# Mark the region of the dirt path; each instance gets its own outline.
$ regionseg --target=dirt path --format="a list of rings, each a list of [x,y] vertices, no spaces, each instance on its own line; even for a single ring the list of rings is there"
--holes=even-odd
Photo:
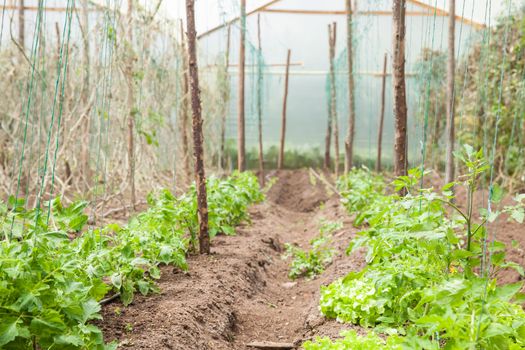
[[[320,286],[328,283],[352,270],[359,269],[363,261],[358,257],[346,257],[344,251],[352,235],[351,222],[335,198],[329,196],[322,184],[312,185],[307,171],[278,172],[279,179],[270,192],[266,202],[251,209],[252,223],[238,228],[238,235],[234,237],[219,237],[213,241],[212,256],[194,256],[189,259],[190,270],[187,274],[164,267],[160,284],[161,294],[145,297],[138,296],[131,306],[126,308],[116,303],[107,306],[104,310],[104,321],[101,325],[108,340],[118,340],[122,348],[137,349],[247,349],[246,344],[255,341],[290,342],[297,344],[318,334],[337,335],[343,326],[323,319],[317,310]],[[304,248],[308,246],[309,240],[318,234],[319,223],[323,219],[344,222],[345,229],[335,233],[333,245],[338,252],[332,265],[318,279],[291,281],[287,278],[289,261],[282,260],[282,245],[286,242],[295,243]]]

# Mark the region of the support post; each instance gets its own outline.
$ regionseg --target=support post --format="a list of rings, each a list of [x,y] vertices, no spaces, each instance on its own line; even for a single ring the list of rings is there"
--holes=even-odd
[[[189,182],[191,181],[190,152],[188,132],[189,124],[189,102],[190,98],[189,85],[189,74],[188,59],[186,46],[187,38],[183,27],[183,23],[181,19],[180,23],[181,37],[182,61],[183,96],[180,107],[181,115],[181,135],[183,159],[183,171],[186,178],[185,180]]]
[[[221,116],[220,147],[220,153],[218,163],[219,167],[222,171],[224,165],[225,143],[226,126],[226,122],[229,106],[229,99],[230,95],[229,90],[230,83],[228,70],[230,58],[231,34],[231,26],[228,26],[227,37],[227,42],[225,54],[225,63],[224,70],[223,74],[225,79],[227,79],[226,85],[228,90],[224,90],[222,98],[225,107],[223,111],[223,115]]]
[[[194,150],[195,164],[195,176],[197,196],[199,227],[199,246],[201,254],[210,254],[210,243],[208,229],[208,212],[207,203],[206,182],[203,155],[203,138],[201,108],[200,92],[197,61],[196,46],[196,35],[194,5],[194,0],[186,0],[187,16],[188,55],[189,61],[189,71],[191,90],[191,102],[193,115],[192,120]]]
[[[25,2],[24,0],[20,0],[20,4],[18,14],[19,29],[18,36],[19,43],[20,47],[24,49],[25,51]]]
[[[136,111],[134,95],[133,65],[134,61],[133,42],[133,0],[128,0],[128,38],[130,50],[130,56],[128,59],[126,70],[128,90],[128,105],[130,109],[127,117],[128,135],[128,176],[130,183],[131,191],[131,204],[132,210],[136,210],[136,200],[135,177],[135,164],[134,141],[134,120]]]
[[[280,148],[278,160],[278,169],[283,169],[284,165],[285,145],[286,127],[287,105],[288,92],[289,80],[289,72],[291,56],[291,51],[292,50],[288,49],[287,56],[285,76],[285,80],[284,93],[282,114],[281,127],[280,144]]]
[[[395,128],[394,157],[394,173],[397,177],[407,175],[407,109],[406,94],[405,71],[405,22],[406,0],[393,0],[393,73],[394,111]]]
[[[453,156],[455,139],[455,79],[455,43],[455,0],[449,0],[449,6],[448,51],[447,87],[447,119],[446,124],[447,134],[446,157],[445,184],[454,181],[455,173]]]
[[[334,156],[335,160],[334,169],[336,177],[338,177],[339,173],[339,165],[340,161],[339,156],[339,131],[338,122],[337,107],[336,86],[335,63],[335,52],[337,29],[337,23],[333,21],[333,25],[329,25],[329,48],[330,70],[330,106],[331,115],[329,116],[331,119],[333,124],[334,140],[334,150],[335,154]]]
[[[348,96],[349,100],[348,105],[348,128],[345,143],[345,166],[344,171],[346,175],[349,172],[353,164],[353,150],[355,130],[355,106],[354,87],[353,64],[353,21],[352,0],[346,0],[347,22],[347,50],[348,72]]]
[[[241,22],[240,31],[240,40],[239,63],[239,79],[238,108],[238,171],[244,171],[246,166],[245,155],[245,51],[246,29],[246,0],[241,0],[241,11],[240,18]]]
[[[88,106],[90,87],[90,74],[91,70],[89,31],[89,0],[82,0],[82,30],[83,48],[84,80],[82,95],[82,100],[84,107]],[[84,114],[82,115],[83,121],[83,132],[81,150],[81,162],[80,166],[81,170],[81,175],[87,183],[91,177],[89,163],[90,156],[89,151],[91,122],[90,113],[91,108],[85,110]]]
[[[257,103],[258,125],[258,142],[259,150],[258,154],[259,160],[259,172],[260,182],[261,186],[265,187],[264,164],[263,137],[262,124],[262,85],[263,81],[262,62],[262,46],[261,33],[260,18],[260,14],[258,14],[257,19],[258,54],[257,61]]]
[[[382,78],[381,101],[381,105],[379,121],[378,134],[377,154],[376,169],[377,172],[381,172],[382,168],[381,164],[382,154],[382,143],[384,123],[385,107],[386,86],[387,68],[387,63],[388,57],[386,52],[384,58],[383,71]]]

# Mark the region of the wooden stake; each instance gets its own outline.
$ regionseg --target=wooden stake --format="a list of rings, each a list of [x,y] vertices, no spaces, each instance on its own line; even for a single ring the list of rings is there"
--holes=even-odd
[[[186,0],[187,14],[188,57],[189,59],[189,72],[191,88],[191,102],[193,114],[192,122],[195,164],[195,179],[196,183],[199,225],[199,246],[201,254],[210,254],[210,243],[208,229],[208,213],[207,202],[206,183],[203,154],[203,138],[201,108],[200,92],[197,61],[196,46],[196,36],[194,6],[194,0]]]
[[[283,104],[281,125],[280,148],[278,160],[278,169],[283,169],[284,165],[285,145],[286,125],[287,103],[288,94],[289,78],[289,72],[291,56],[291,50],[289,49],[287,53],[287,61],[285,77],[285,82]]]
[[[387,66],[387,53],[385,53],[384,57],[383,74],[382,79],[381,102],[381,107],[379,120],[377,153],[376,170],[377,172],[381,172],[382,145],[383,129],[384,125],[385,103],[386,88]]]
[[[25,7],[24,0],[20,0],[20,5],[18,11],[19,19],[18,17],[19,23],[19,44],[21,48],[25,49]]]
[[[259,56],[257,61],[258,65],[258,70],[257,99],[258,128],[259,154],[259,169],[260,183],[263,188],[265,184],[264,169],[264,163],[263,142],[262,119],[262,78],[263,80],[262,71],[261,61],[262,51],[261,32],[260,19],[260,13],[257,17],[258,39],[258,54]]]
[[[329,24],[329,47],[330,69],[330,75],[331,109],[331,117],[334,128],[334,145],[335,159],[334,170],[337,178],[339,174],[339,162],[340,164],[339,155],[339,129],[338,124],[337,105],[336,88],[335,65],[335,52],[337,29],[337,23],[333,22],[331,26]]]
[[[88,0],[82,0],[82,34],[83,44],[84,84],[82,92],[82,101],[87,107],[89,98],[90,86],[90,74],[91,70],[90,63],[89,20],[89,5]],[[89,161],[90,157],[89,152],[89,144],[91,124],[90,109],[82,115],[83,121],[83,132],[81,150],[81,174],[85,181],[90,181],[91,177],[89,166]]]
[[[393,79],[394,101],[395,136],[394,151],[394,172],[396,176],[402,176],[407,175],[407,111],[406,94],[405,71],[405,20],[406,0],[393,0]]]
[[[241,0],[241,12],[240,41],[239,64],[239,82],[238,105],[238,171],[244,171],[246,166],[245,157],[245,87],[245,51],[246,29],[246,0]]]
[[[229,91],[223,91],[224,95],[223,96],[223,102],[225,105],[221,121],[221,125],[220,154],[218,164],[219,162],[219,169],[223,169],[225,146],[226,122],[228,112],[229,98]],[[230,86],[229,75],[228,70],[230,57],[231,35],[231,26],[228,26],[227,37],[227,44],[225,54],[225,65],[223,74],[226,79],[228,79],[227,85]]]
[[[135,210],[136,197],[135,180],[135,165],[134,142],[134,129],[135,107],[134,92],[133,69],[134,53],[129,59],[127,66],[128,94],[128,105],[130,109],[127,120],[128,124],[128,167],[129,165],[128,173],[131,189],[131,205],[133,210]],[[130,50],[133,51],[133,0],[128,0],[128,24],[129,28],[128,35]]]
[[[348,71],[348,96],[349,100],[348,105],[349,110],[348,113],[348,128],[345,143],[345,166],[344,171],[346,175],[349,172],[353,164],[353,149],[355,130],[355,103],[354,90],[353,67],[353,37],[352,28],[353,30],[352,0],[346,0],[347,20],[347,49]]]
[[[446,122],[447,134],[446,157],[445,184],[454,181],[455,174],[453,152],[454,152],[455,134],[455,125],[454,121],[455,117],[455,60],[455,0],[450,0],[449,3],[448,53],[447,85],[447,120]]]
[[[324,169],[327,170],[330,168],[331,158],[331,145],[332,123],[332,100],[330,95],[330,99],[327,104],[327,127],[325,137],[325,148],[324,165]],[[331,49],[332,33],[331,26],[329,23],[328,27],[329,47],[329,53]],[[330,75],[330,91],[331,89],[331,74]],[[331,54],[329,54],[330,60],[330,67],[331,65]],[[331,73],[331,69],[330,72]]]
[[[188,133],[189,121],[189,74],[188,59],[186,45],[187,38],[186,38],[182,20],[180,20],[181,37],[182,59],[183,81],[183,97],[181,103],[181,132],[183,160],[183,171],[188,183],[191,179],[190,150]]]

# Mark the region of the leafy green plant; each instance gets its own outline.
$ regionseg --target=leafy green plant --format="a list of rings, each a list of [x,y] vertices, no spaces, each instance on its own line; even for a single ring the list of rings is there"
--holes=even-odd
[[[183,269],[187,268],[186,256],[192,230],[196,230],[195,211],[191,211],[196,198],[193,191],[177,199],[167,189],[148,196],[148,209],[134,217],[124,226],[112,224],[102,228],[90,229],[82,234],[71,236],[82,231],[88,219],[82,210],[88,205],[84,202],[74,203],[70,206],[64,206],[58,198],[47,204],[50,209],[49,216],[44,209],[25,210],[25,201],[12,199],[6,204],[0,204],[0,227],[6,240],[0,241],[0,348],[15,349],[116,349],[116,344],[105,344],[100,329],[89,322],[100,319],[100,301],[109,293],[118,294],[124,305],[130,304],[137,292],[144,294],[159,291],[154,281],[160,277],[160,264],[168,264]],[[246,206],[264,198],[253,174],[241,174],[224,180],[213,179],[210,213],[218,212],[209,219],[212,227],[231,227],[249,219]]]
[[[293,258],[290,266],[289,277],[294,280],[300,277],[312,278],[322,273],[326,267],[331,263],[335,251],[331,246],[331,234],[338,229],[342,228],[342,224],[338,222],[330,222],[324,221],[320,228],[320,234],[310,241],[311,249],[306,251],[296,246],[289,244],[285,244],[286,251],[285,258]]]
[[[355,203],[354,209],[360,208],[356,219],[364,212],[369,227],[350,243],[348,253],[365,246],[367,266],[359,272],[354,272],[321,289],[320,310],[328,317],[369,327],[375,327],[378,332],[403,335],[403,348],[436,349],[444,345],[452,350],[479,347],[486,349],[519,349],[525,344],[521,330],[524,312],[514,301],[521,300],[521,284],[497,286],[495,272],[503,268],[514,268],[523,274],[523,267],[505,260],[505,245],[495,240],[489,241],[486,224],[504,213],[511,219],[523,222],[525,196],[515,196],[515,204],[496,208],[504,194],[496,185],[491,190],[492,210],[483,212],[479,222],[475,220],[473,212],[473,198],[477,185],[477,180],[487,168],[482,153],[467,146],[456,156],[466,165],[468,173],[460,178],[465,181],[448,184],[438,193],[431,188],[420,189],[422,170],[412,169],[407,176],[399,177],[393,181],[392,195],[381,193],[372,196],[368,203],[355,200],[369,195],[358,191],[370,191],[371,180],[362,179],[363,174],[351,174],[352,179],[346,181],[352,185],[353,193],[346,193],[353,198],[343,204]],[[453,200],[452,187],[462,184],[467,188],[468,198],[465,212]],[[447,207],[453,208],[458,215],[448,215]],[[395,194],[405,188],[406,196]]]
[[[359,336],[355,331],[351,330],[352,331],[346,331],[341,333],[342,338],[336,341],[332,341],[326,337],[322,338],[318,337],[313,341],[307,341],[301,346],[305,350],[375,350],[379,349],[390,350],[400,350],[404,348],[401,346],[402,340],[398,337],[389,337],[386,341],[375,334],[371,332],[364,336]]]

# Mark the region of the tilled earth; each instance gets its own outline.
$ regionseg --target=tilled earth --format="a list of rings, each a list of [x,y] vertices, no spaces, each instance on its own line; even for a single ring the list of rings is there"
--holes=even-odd
[[[185,273],[166,266],[162,270],[162,277],[159,283],[160,294],[143,297],[139,295],[129,307],[123,307],[118,301],[106,306],[103,311],[104,320],[101,324],[107,341],[117,340],[122,348],[136,349],[235,350],[248,349],[247,344],[254,342],[275,342],[299,344],[317,335],[337,336],[341,330],[353,327],[322,318],[318,310],[320,287],[353,270],[359,270],[364,264],[361,252],[349,257],[344,253],[350,240],[355,234],[351,219],[340,205],[337,197],[321,182],[314,183],[308,171],[285,171],[271,174],[279,179],[269,192],[267,201],[250,209],[252,222],[238,228],[236,236],[228,237],[220,236],[213,240],[211,256],[190,256],[189,261],[189,271]],[[312,280],[300,279],[294,282],[288,279],[289,261],[283,259],[283,243],[294,243],[306,249],[310,240],[318,234],[319,224],[323,219],[344,222],[344,228],[334,234],[333,244],[337,251],[334,261],[320,277]],[[498,238],[509,244],[513,239],[525,243],[523,226],[504,224]],[[510,252],[511,259],[523,265],[525,261],[522,248],[512,248]],[[520,278],[511,273],[507,279],[514,280]]]

